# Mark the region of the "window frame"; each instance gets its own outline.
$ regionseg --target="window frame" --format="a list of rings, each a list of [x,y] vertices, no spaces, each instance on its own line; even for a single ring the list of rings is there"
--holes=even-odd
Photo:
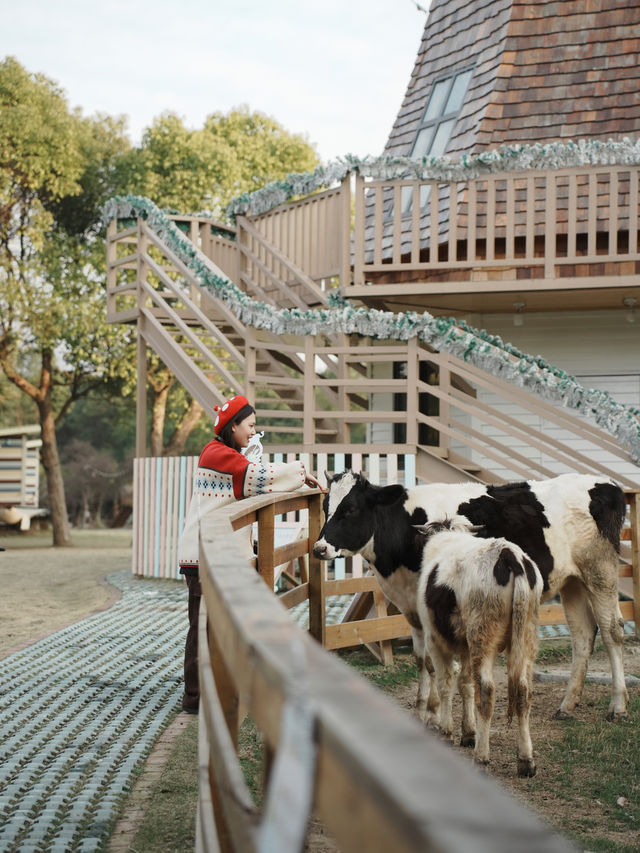
[[[475,65],[470,65],[443,75],[433,81],[430,94],[422,114],[422,118],[416,130],[409,156],[410,158],[430,156],[431,150],[438,133],[440,126],[453,120],[453,124],[444,148],[441,154],[436,156],[444,156],[465,102],[467,92],[473,76]],[[450,81],[442,98],[442,110],[446,109],[450,97],[456,80],[464,74],[469,74],[460,104],[456,111],[442,112],[432,118],[425,120],[431,102],[439,84]],[[407,187],[402,190],[406,198],[401,204],[402,217],[412,214],[412,189]],[[415,155],[415,147],[421,135],[430,128],[433,128],[426,151],[420,154]],[[428,202],[429,193],[421,191],[421,200],[420,209],[424,210]]]

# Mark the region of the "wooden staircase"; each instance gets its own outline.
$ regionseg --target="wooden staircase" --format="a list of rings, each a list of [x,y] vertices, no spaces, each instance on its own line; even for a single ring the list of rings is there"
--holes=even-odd
[[[455,482],[472,479],[487,482],[545,477],[571,470],[614,476],[625,488],[638,488],[640,470],[609,434],[560,408],[445,353],[437,353],[414,338],[407,341],[380,341],[344,334],[299,336],[246,325],[222,294],[204,285],[199,274],[142,218],[132,227],[120,228],[114,219],[108,229],[108,319],[112,322],[136,323],[141,340],[151,347],[211,417],[214,405],[239,392],[254,400],[260,421],[282,436],[276,449],[285,452],[326,450],[346,454],[375,445],[382,452],[414,452],[419,480]],[[225,282],[233,271],[236,286],[248,296],[268,306],[304,311],[327,305],[326,289],[288,257],[249,220],[239,219],[242,239],[229,228],[228,235],[211,237],[213,223],[198,217],[176,218],[189,223],[189,237],[198,248],[197,261],[206,274]],[[392,376],[386,368],[401,364],[404,372]],[[376,429],[387,437],[375,437]]]

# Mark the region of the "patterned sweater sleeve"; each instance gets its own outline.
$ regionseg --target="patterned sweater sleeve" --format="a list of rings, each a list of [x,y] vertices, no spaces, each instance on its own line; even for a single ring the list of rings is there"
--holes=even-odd
[[[244,474],[243,497],[247,497],[265,494],[273,492],[284,492],[298,490],[305,482],[305,469],[301,462],[295,461],[288,463],[275,463],[249,462]]]
[[[282,463],[249,462],[242,454],[217,441],[212,441],[204,449],[200,457],[194,480],[194,489],[183,531],[178,548],[178,560],[181,568],[197,569],[199,562],[199,529],[202,524],[206,524],[209,514],[222,506],[241,498],[277,492],[293,491],[301,487],[305,481],[304,465],[300,462]]]

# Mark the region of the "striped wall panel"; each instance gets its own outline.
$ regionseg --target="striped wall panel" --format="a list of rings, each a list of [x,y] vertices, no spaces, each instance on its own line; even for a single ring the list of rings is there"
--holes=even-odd
[[[149,577],[178,579],[177,546],[193,490],[193,479],[197,464],[198,456],[138,458],[134,460],[134,496],[132,574]],[[401,481],[408,487],[415,485],[415,456],[406,454],[401,460],[396,454],[353,454],[350,466],[356,471],[365,470],[372,482],[381,483]],[[292,461],[299,457],[308,469],[318,473],[320,481],[324,481],[324,472],[343,471],[345,466],[345,454],[286,454],[272,454],[269,461]],[[362,559],[353,557],[352,573],[357,576],[362,574]],[[336,577],[345,577],[345,564],[343,560],[336,563]]]

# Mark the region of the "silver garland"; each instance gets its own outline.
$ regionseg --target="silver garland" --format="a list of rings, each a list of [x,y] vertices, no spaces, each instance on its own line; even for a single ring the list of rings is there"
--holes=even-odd
[[[260,215],[296,196],[303,196],[341,182],[351,172],[361,176],[379,180],[409,179],[420,180],[463,181],[498,172],[544,169],[557,169],[588,165],[636,165],[640,163],[640,139],[634,141],[626,137],[620,140],[585,140],[545,143],[505,145],[496,149],[473,155],[463,155],[456,162],[448,157],[425,157],[418,159],[386,154],[378,157],[358,158],[350,154],[320,166],[308,174],[292,173],[251,193],[243,193],[231,201],[226,210],[227,215],[232,219],[240,215]]]
[[[593,417],[598,425],[616,438],[629,452],[634,463],[640,463],[640,410],[618,403],[608,392],[584,388],[570,375],[545,361],[542,357],[523,353],[497,336],[473,328],[454,318],[435,317],[427,312],[393,312],[353,307],[339,294],[332,294],[326,309],[280,309],[253,299],[239,289],[228,279],[213,272],[206,257],[191,240],[178,229],[174,222],[149,199],[135,196],[119,196],[110,200],[104,207],[104,221],[141,217],[191,270],[202,284],[223,301],[245,325],[268,330],[277,335],[287,334],[306,335],[343,333],[388,340],[407,340],[416,337],[439,351],[447,352],[504,380],[535,393],[546,399]],[[566,166],[570,150],[584,162],[604,162],[604,158],[637,158],[632,162],[640,162],[640,146],[620,143],[558,144],[551,146],[516,146],[503,150],[501,164],[510,156],[514,162],[540,165],[544,153],[548,167],[551,147]],[[294,196],[309,193],[318,169],[309,175],[297,175],[292,181]],[[498,159],[489,152],[474,159],[470,168],[477,169],[480,161],[488,168],[497,168]],[[354,168],[354,161],[344,160],[347,171]],[[386,166],[392,171],[401,166],[395,162]],[[381,158],[377,159],[375,169],[382,169]]]

